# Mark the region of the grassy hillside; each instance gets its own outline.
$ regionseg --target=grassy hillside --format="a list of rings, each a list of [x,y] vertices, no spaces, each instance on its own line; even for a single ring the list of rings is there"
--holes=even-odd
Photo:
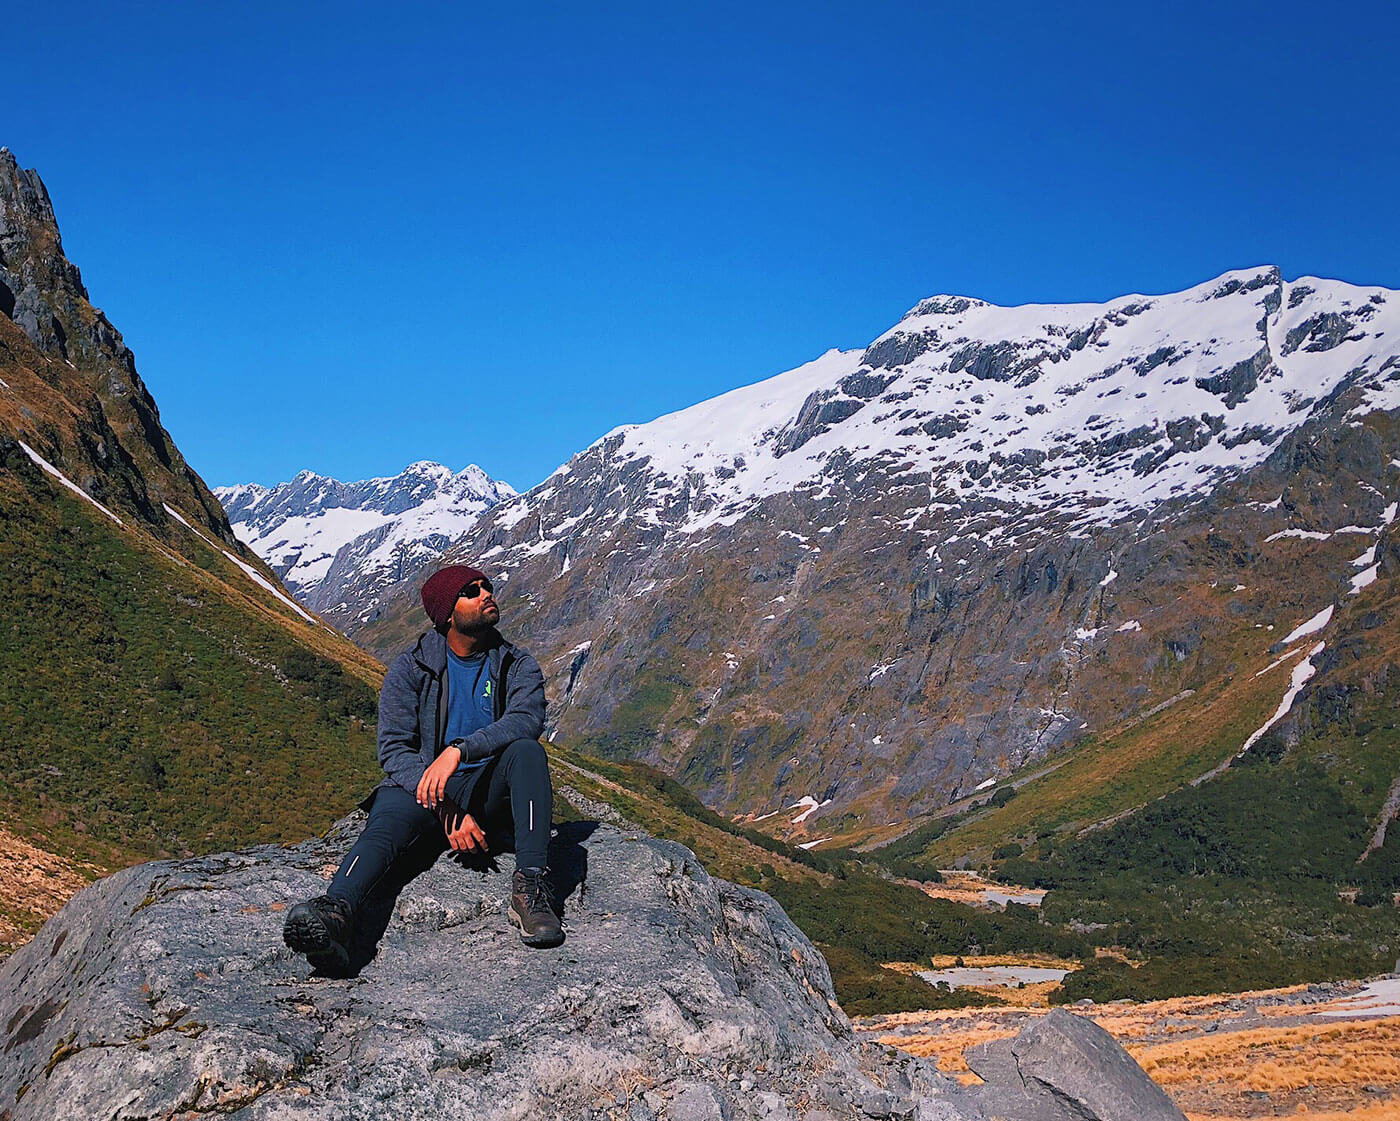
[[[0,819],[11,832],[52,854],[79,854],[103,869],[144,858],[303,837],[324,823],[327,805],[343,805],[377,778],[373,744],[379,666],[344,639],[293,614],[246,577],[223,553],[192,534],[182,557],[132,525],[123,528],[40,472],[10,441],[0,446],[0,620]],[[31,930],[43,915],[13,891],[6,897],[12,925]]]

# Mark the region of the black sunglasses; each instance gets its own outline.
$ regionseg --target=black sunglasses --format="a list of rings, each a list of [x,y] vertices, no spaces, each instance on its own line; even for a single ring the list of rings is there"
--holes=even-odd
[[[494,589],[489,579],[484,578],[478,581],[473,581],[464,586],[459,593],[459,598],[475,599],[483,590],[488,593],[493,593]]]

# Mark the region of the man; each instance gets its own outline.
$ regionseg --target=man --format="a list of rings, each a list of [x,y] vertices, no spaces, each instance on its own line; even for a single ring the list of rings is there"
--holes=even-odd
[[[545,702],[542,673],[534,658],[504,640],[495,628],[500,616],[490,580],[476,568],[457,564],[436,571],[424,584],[420,596],[433,628],[391,664],[381,692],[378,721],[378,757],[387,777],[362,804],[370,818],[322,897],[292,907],[284,928],[284,942],[320,968],[344,968],[348,963],[356,910],[408,849],[423,839],[458,852],[486,854],[512,828],[517,861],[509,912],[527,945],[550,948],[563,942],[563,932],[555,910],[547,860],[552,811],[552,791],[545,753],[538,740],[544,728]]]

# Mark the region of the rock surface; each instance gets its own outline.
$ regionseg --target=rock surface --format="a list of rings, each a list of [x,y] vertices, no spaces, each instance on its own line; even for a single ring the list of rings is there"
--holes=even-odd
[[[975,1118],[981,1116],[963,1090],[924,1061],[858,1042],[834,1000],[826,962],[768,896],[709,877],[686,848],[623,828],[586,822],[561,825],[550,855],[565,899],[568,940],[556,951],[529,951],[505,918],[511,858],[495,869],[442,858],[406,885],[389,884],[371,904],[354,977],[319,976],[280,942],[285,905],[319,893],[359,825],[349,818],[320,841],[131,867],[83,891],[0,970],[4,1033],[0,1049],[0,1117],[8,1121],[179,1118],[219,1112],[245,1118],[489,1117],[766,1118],[840,1117]]]
[[[1160,1087],[1153,1083],[1106,1030],[1090,1020],[1057,1008],[1010,1039],[994,1041],[968,1050],[964,1056],[969,1066],[985,1083],[972,1091],[979,1105],[989,1114],[1011,1121],[1185,1121],[1185,1116]]]

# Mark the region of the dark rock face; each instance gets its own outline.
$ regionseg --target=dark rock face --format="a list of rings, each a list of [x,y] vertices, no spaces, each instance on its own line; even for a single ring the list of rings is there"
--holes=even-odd
[[[39,377],[43,386],[21,388],[27,410],[13,426],[19,436],[89,495],[108,506],[136,517],[161,538],[180,540],[185,531],[174,525],[161,506],[168,501],[190,520],[237,550],[236,540],[221,507],[195,472],[190,469],[161,423],[157,406],[137,371],[134,356],[105,314],[91,303],[78,268],[66,258],[50,197],[38,173],[21,168],[9,149],[0,149],[0,352],[0,372],[15,365]],[[34,419],[42,413],[64,416],[67,423],[57,426]]]
[[[969,1066],[985,1083],[972,1091],[981,1109],[1010,1121],[1185,1121],[1185,1114],[1147,1076],[1107,1032],[1092,1021],[1057,1008],[1022,1031],[1015,1039],[997,1041],[970,1049],[964,1056]]]
[[[558,951],[527,950],[504,915],[510,892],[508,856],[499,870],[441,859],[406,885],[390,885],[366,906],[353,978],[320,977],[280,942],[285,905],[320,893],[356,830],[346,821],[323,840],[129,868],[83,891],[0,969],[0,1006],[6,1009],[0,1091],[7,1121],[80,1121],[224,1114],[245,1118],[483,1117],[794,1118],[814,1109],[839,1118],[904,1117],[955,1121],[982,1116],[957,1085],[923,1061],[858,1044],[834,1000],[825,961],[768,896],[710,878],[685,848],[628,829],[582,822],[561,826],[550,856],[563,890],[568,939]]]

